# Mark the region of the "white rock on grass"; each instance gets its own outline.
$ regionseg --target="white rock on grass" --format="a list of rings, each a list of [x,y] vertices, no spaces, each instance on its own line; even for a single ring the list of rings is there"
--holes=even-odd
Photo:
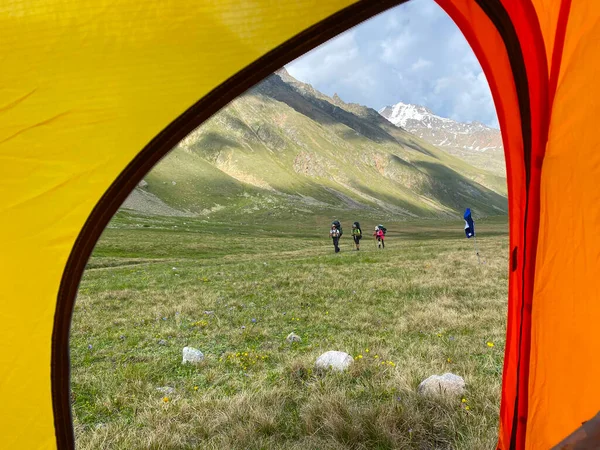
[[[315,366],[317,370],[322,370],[331,369],[337,371],[343,371],[347,369],[353,362],[353,358],[348,354],[344,352],[336,351],[328,351],[321,355],[316,361]]]
[[[184,347],[183,350],[183,359],[182,364],[188,363],[197,363],[201,362],[204,358],[204,357],[203,353],[199,350],[192,347]]]
[[[301,342],[301,337],[292,332],[287,336],[286,341],[290,343],[295,342]]]
[[[421,382],[418,388],[418,392],[423,395],[448,395],[455,396],[463,395],[465,391],[465,382],[463,378],[457,375],[450,373],[446,373],[442,375],[433,375]]]
[[[164,394],[170,395],[175,393],[175,389],[172,387],[166,386],[162,386],[164,387],[160,387],[156,388],[156,390]]]

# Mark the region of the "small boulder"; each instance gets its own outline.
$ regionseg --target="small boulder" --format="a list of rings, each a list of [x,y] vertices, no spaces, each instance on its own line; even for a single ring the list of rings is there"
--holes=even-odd
[[[158,345],[162,345],[163,346],[167,345],[167,341],[163,339],[161,339],[158,341]]]
[[[418,388],[418,392],[423,395],[444,395],[459,396],[464,394],[465,390],[465,382],[463,378],[457,375],[450,373],[446,373],[442,375],[433,375],[421,382]]]
[[[199,350],[192,347],[183,347],[183,359],[182,364],[188,363],[193,363],[193,364],[201,362],[204,358],[203,353]]]
[[[331,369],[337,371],[343,371],[347,369],[353,362],[353,358],[348,354],[344,352],[336,351],[328,351],[321,355],[316,361],[315,366],[317,370],[322,370]]]
[[[292,332],[287,336],[286,341],[290,343],[297,342],[301,342],[301,337]]]
[[[138,183],[138,187],[143,188],[148,186],[148,183],[143,179]]]

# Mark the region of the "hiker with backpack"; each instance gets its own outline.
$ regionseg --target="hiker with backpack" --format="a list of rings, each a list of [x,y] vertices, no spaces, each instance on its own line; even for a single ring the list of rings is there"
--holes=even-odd
[[[335,253],[338,253],[340,251],[339,244],[339,240],[342,234],[341,225],[338,221],[334,221],[331,226],[330,232],[329,234],[333,241],[333,244],[335,249]]]
[[[385,248],[384,237],[385,239],[386,228],[381,225],[379,225],[375,227],[375,231],[372,236],[375,236],[377,243],[377,247],[380,248]]]
[[[356,247],[356,251],[359,251],[360,247],[360,240],[362,237],[362,230],[361,230],[359,222],[354,222],[352,226],[352,233],[354,241]]]

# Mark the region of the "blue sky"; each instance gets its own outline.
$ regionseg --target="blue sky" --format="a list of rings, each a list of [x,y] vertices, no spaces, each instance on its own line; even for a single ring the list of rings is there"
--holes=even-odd
[[[315,88],[330,96],[336,93],[345,101],[359,103],[376,109],[402,101],[427,106],[437,114],[463,122],[478,121],[498,128],[496,114],[488,84],[479,63],[459,29],[440,7],[431,0],[413,0],[377,16],[330,41],[286,66],[291,75],[302,81],[312,84]]]

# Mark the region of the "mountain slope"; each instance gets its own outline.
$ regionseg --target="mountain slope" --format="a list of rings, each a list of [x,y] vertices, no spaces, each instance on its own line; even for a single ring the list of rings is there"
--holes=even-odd
[[[329,98],[308,85],[297,81],[284,71],[279,71],[234,101],[189,135],[146,176],[144,185],[136,189],[145,193],[144,201],[135,193],[123,207],[150,213],[144,205],[161,203],[186,215],[216,216],[293,217],[301,219],[311,215],[335,215],[360,210],[363,216],[382,217],[426,217],[457,216],[467,205],[484,215],[506,214],[505,181],[475,168],[390,123],[374,110],[355,104],[346,104],[339,97]],[[146,201],[150,195],[154,202]]]
[[[462,123],[436,115],[430,110],[424,106],[407,104],[401,102],[391,106],[386,106],[378,112],[394,124],[416,135],[430,143],[465,161],[474,166],[491,172],[505,178],[505,169],[504,154],[501,134],[499,130],[488,127],[478,122]]]

